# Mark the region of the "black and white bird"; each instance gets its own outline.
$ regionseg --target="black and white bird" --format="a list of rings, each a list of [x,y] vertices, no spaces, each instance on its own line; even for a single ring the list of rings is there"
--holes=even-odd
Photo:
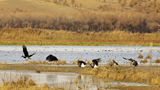
[[[46,59],[47,60],[50,62],[53,61],[58,61],[57,57],[56,57],[51,54],[47,56]]]
[[[93,59],[92,61],[93,65],[91,64],[89,65],[93,68],[98,67],[98,62],[101,62],[101,58],[97,58],[99,59]]]
[[[123,57],[123,59],[131,61],[134,66],[138,66],[138,65],[137,61],[133,60],[132,58],[128,59]]]
[[[34,55],[36,53],[34,53],[30,55],[28,53],[27,48],[24,44],[22,47],[23,49],[24,57],[22,54],[22,57],[26,59],[27,62],[28,59],[32,59],[30,57]]]
[[[113,66],[119,66],[117,62],[113,59],[112,62],[113,60]]]
[[[78,66],[81,67],[86,67],[86,63],[83,61],[79,61],[78,59]]]

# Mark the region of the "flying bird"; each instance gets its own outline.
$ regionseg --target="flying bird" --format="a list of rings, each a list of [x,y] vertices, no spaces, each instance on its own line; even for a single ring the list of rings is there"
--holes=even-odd
[[[86,63],[83,61],[79,61],[78,59],[78,66],[81,67],[86,67]]]
[[[34,55],[36,53],[34,53],[30,55],[28,53],[27,48],[24,44],[22,47],[23,49],[24,57],[22,54],[22,57],[26,59],[27,62],[28,59],[32,59],[30,57]]]
[[[92,60],[93,64],[94,65],[90,64],[90,66],[93,68],[98,67],[98,62],[101,62],[101,58],[97,58],[99,59],[94,59]]]
[[[115,66],[119,66],[117,62],[113,59],[112,62],[113,60],[113,65]]]
[[[123,57],[123,59],[131,61],[134,66],[138,66],[138,65],[137,61],[133,60],[132,58],[128,59]]]
[[[46,60],[50,61],[48,62],[54,61],[58,61],[57,57],[56,57],[51,54],[50,55],[46,57]]]

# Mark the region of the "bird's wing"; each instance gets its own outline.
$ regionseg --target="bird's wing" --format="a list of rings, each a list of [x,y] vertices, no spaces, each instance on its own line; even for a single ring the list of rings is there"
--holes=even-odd
[[[47,55],[46,60],[50,60],[50,57],[48,56]]]
[[[24,45],[21,47],[23,48],[23,52],[26,58],[28,56],[28,52],[26,46]]]
[[[30,57],[34,55],[35,53],[32,54],[27,57]]]
[[[131,62],[135,61],[135,59],[134,61],[131,57],[130,59],[127,60],[130,60]]]
[[[81,62],[85,65],[87,64],[83,61]]]
[[[78,66],[81,67],[81,64],[78,60]]]
[[[128,59],[123,57],[123,59],[128,60],[132,62],[134,61],[132,58]]]
[[[56,58],[58,57],[56,57],[52,55],[50,59],[54,61],[59,59]]]
[[[94,65],[98,66],[98,61],[96,60],[93,61],[93,66],[96,66]]]
[[[128,59],[123,57],[123,59],[127,60]]]

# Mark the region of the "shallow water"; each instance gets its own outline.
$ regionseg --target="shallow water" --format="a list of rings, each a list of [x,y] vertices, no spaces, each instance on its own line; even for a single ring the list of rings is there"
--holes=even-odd
[[[145,57],[143,59],[149,54],[150,50],[150,47],[146,46],[38,46],[34,45],[36,46],[27,46],[27,47],[29,54],[36,53],[35,55],[31,57],[31,60],[37,61],[40,60],[45,60],[46,57],[50,54],[51,54],[57,57],[58,59],[63,60],[67,60],[68,64],[69,63],[78,59],[80,59],[88,61],[92,61],[92,60],[97,58],[101,58],[103,63],[107,62],[110,59],[114,59],[119,63],[124,63],[125,59],[124,61],[123,57],[130,58],[132,58],[138,61],[142,60],[137,58],[138,55],[141,54]],[[25,59],[21,57],[23,55],[22,46],[9,46],[1,45],[0,48],[0,61],[3,62],[14,63],[20,63],[25,62]],[[160,58],[160,53],[157,51],[160,51],[160,47],[152,47],[152,60],[154,60],[158,58]]]
[[[37,85],[42,85],[46,83],[47,84],[51,87],[58,87],[67,89],[72,90],[78,90],[80,87],[83,90],[97,90],[97,88],[104,88],[111,87],[109,88],[120,86],[120,85],[127,86],[148,86],[147,84],[133,83],[123,82],[119,82],[111,80],[107,80],[99,78],[96,78],[90,75],[82,75],[78,73],[54,72],[49,72],[35,73],[35,71],[31,70],[17,70],[19,71],[13,70],[4,70],[6,71],[1,70],[0,73],[0,84],[2,84],[3,80],[6,81],[10,82],[13,81],[17,81],[20,77],[25,78],[28,80],[31,79],[35,81]]]

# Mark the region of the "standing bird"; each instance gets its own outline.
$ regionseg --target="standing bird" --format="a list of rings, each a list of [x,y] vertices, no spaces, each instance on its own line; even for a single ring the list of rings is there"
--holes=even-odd
[[[78,59],[78,66],[81,67],[86,67],[86,63],[83,61],[79,61]]]
[[[48,62],[54,61],[58,61],[57,57],[56,57],[51,54],[50,55],[46,57],[46,60],[50,61]]]
[[[101,60],[101,58],[97,58],[99,59],[94,59],[92,60],[93,64],[94,65],[90,64],[90,66],[93,68],[98,67],[98,62],[102,61]]]
[[[22,47],[23,48],[23,52],[25,56],[22,55],[22,57],[26,59],[27,62],[29,58],[30,60],[31,58],[30,57],[34,55],[36,53],[34,53],[30,55],[28,53],[27,48],[24,44]]]
[[[123,57],[123,59],[131,61],[134,66],[138,66],[138,65],[137,61],[133,60],[132,58],[128,59]]]

